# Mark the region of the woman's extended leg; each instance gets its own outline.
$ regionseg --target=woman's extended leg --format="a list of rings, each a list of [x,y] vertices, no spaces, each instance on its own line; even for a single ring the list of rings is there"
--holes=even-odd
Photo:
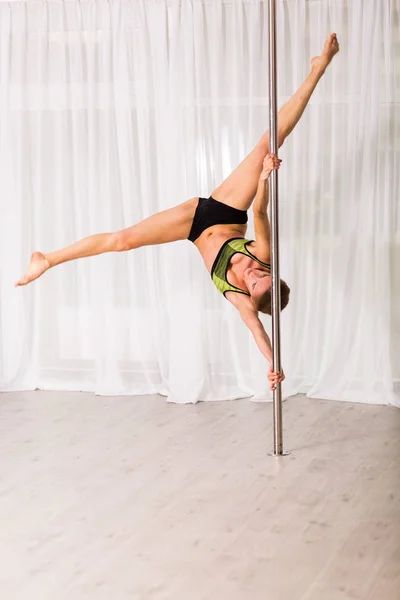
[[[190,200],[170,209],[158,213],[129,228],[113,233],[102,233],[89,236],[63,249],[47,254],[37,252],[33,253],[29,267],[25,274],[15,285],[18,286],[25,285],[36,279],[51,267],[69,261],[80,258],[92,256],[108,252],[126,251],[148,245],[161,244],[186,239],[189,235],[198,200],[196,197]]]
[[[250,207],[255,195],[264,158],[269,151],[269,135],[268,130],[253,150],[221,185],[213,191],[212,196],[217,200],[239,209],[246,210]],[[280,147],[299,121],[319,81],[333,57],[339,50],[336,34],[331,34],[325,43],[321,56],[314,58],[311,63],[311,72],[292,98],[280,109],[278,116],[278,143]]]

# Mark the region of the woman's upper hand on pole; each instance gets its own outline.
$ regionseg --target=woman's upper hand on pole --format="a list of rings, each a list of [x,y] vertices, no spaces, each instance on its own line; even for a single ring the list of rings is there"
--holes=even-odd
[[[270,384],[270,389],[273,390],[276,388],[276,384],[280,383],[285,379],[285,375],[283,369],[279,372],[275,372],[274,373],[273,368],[271,364],[268,374],[268,379],[271,385]]]
[[[278,158],[278,156],[272,153],[268,153],[264,159],[263,164],[263,168],[260,177],[260,181],[265,181],[269,178],[270,174],[273,170],[279,170],[282,160]]]

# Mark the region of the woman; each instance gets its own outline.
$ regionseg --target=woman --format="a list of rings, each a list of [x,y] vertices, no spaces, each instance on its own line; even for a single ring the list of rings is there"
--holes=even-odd
[[[244,322],[251,331],[261,352],[271,364],[272,360],[271,343],[258,316],[258,311],[270,313],[270,231],[267,213],[268,201],[267,180],[272,170],[280,168],[280,160],[269,152],[269,136],[267,131],[253,150],[221,185],[214,190],[210,198],[193,198],[171,209],[160,212],[127,229],[118,232],[92,235],[64,249],[47,254],[36,252],[32,255],[30,265],[26,273],[15,285],[22,286],[36,279],[51,267],[75,259],[113,251],[126,251],[149,245],[167,243],[188,238],[196,245],[216,286],[238,310]],[[340,50],[336,35],[332,33],[328,38],[320,55],[312,59],[310,73],[296,93],[278,113],[278,143],[280,147],[299,121],[317,84],[334,56]],[[255,241],[245,240],[247,217],[247,211],[253,202]],[[284,372],[274,373],[271,365],[268,376],[272,389],[284,379]],[[281,281],[282,309],[289,302],[289,287]]]

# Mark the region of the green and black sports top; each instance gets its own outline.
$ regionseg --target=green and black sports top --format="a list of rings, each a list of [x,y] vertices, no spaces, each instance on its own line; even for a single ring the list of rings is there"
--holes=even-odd
[[[243,254],[258,262],[262,266],[269,269],[271,268],[270,264],[262,262],[247,249],[247,245],[255,241],[242,238],[232,238],[225,241],[221,247],[216,257],[211,270],[211,277],[218,290],[225,296],[226,292],[230,291],[244,294],[250,296],[249,292],[232,285],[227,281],[227,273],[232,256],[237,253]]]

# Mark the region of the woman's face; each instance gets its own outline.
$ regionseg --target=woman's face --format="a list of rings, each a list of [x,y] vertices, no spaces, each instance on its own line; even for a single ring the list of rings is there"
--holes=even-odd
[[[262,295],[271,288],[271,277],[270,273],[267,269],[259,268],[250,268],[245,270],[244,275],[244,280],[250,294],[258,297]]]

